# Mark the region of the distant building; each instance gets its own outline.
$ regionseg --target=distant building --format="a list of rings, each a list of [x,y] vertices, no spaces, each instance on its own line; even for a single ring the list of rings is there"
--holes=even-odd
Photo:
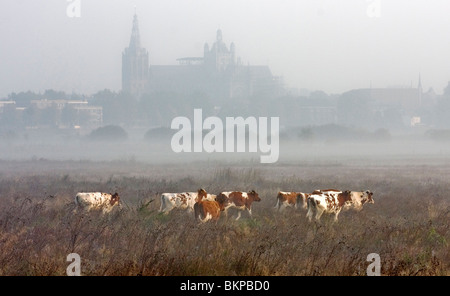
[[[418,88],[379,88],[357,89],[343,93],[340,97],[339,113],[340,117],[340,123],[346,125],[351,125],[363,127],[371,127],[375,128],[380,127],[399,127],[416,126],[411,123],[416,121],[421,113],[422,107],[426,104],[423,100],[425,96],[422,89],[420,77],[419,78]]]
[[[38,119],[33,123],[38,126],[55,126],[59,128],[69,128],[78,127],[90,129],[100,127],[103,123],[103,108],[100,106],[95,106],[89,105],[88,101],[70,100],[51,100],[44,99],[40,100],[32,100],[30,103],[30,107],[41,114],[45,114],[45,118],[42,116],[36,116]]]
[[[85,106],[81,105],[74,107],[75,114],[75,126],[80,127],[91,129],[97,128],[103,125],[103,108],[99,106]]]
[[[223,42],[222,31],[218,30],[216,36],[216,40],[211,47],[206,42],[204,46],[203,57],[185,57],[177,59],[178,65],[149,65],[148,53],[140,44],[137,16],[135,14],[133,22],[133,28],[129,47],[125,49],[122,59],[122,90],[137,95],[144,93],[173,92],[188,94],[199,92],[205,93],[213,99],[224,99],[236,97],[247,97],[255,95],[277,95],[283,92],[281,79],[273,76],[268,66],[257,66],[243,65],[236,56],[236,45],[232,42],[229,47]]]
[[[366,99],[371,103],[373,107],[382,109],[387,108],[397,108],[406,112],[413,113],[420,107],[421,103],[421,92],[416,88],[379,88],[375,89],[362,89],[352,90],[343,94],[344,97],[349,95]]]
[[[122,90],[138,95],[143,93],[148,88],[149,58],[148,51],[144,48],[141,47],[139,29],[137,15],[134,15],[132,31],[129,46],[124,51],[122,55]]]
[[[0,101],[0,114],[5,112],[5,111],[9,109],[17,107],[16,106],[16,102],[14,101]]]

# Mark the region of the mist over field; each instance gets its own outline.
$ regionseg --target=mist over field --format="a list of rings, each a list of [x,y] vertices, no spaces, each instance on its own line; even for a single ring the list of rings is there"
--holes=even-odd
[[[112,139],[94,140],[87,135],[57,135],[34,131],[25,133],[25,136],[4,140],[0,143],[1,155],[0,160],[21,160],[25,161],[36,160],[59,161],[99,161],[103,162],[114,161],[128,161],[159,165],[166,163],[171,164],[192,165],[196,162],[214,162],[226,164],[244,163],[250,165],[259,165],[262,152],[248,152],[248,140],[246,144],[246,152],[183,152],[177,153],[172,150],[171,140],[176,131],[168,129],[163,137],[159,136],[154,139],[144,138],[145,130],[127,134],[127,138],[119,140]],[[372,139],[373,135],[369,133],[361,140],[349,138],[348,136],[325,136],[321,138],[317,136],[311,139],[302,139],[294,133],[289,134],[281,134],[279,145],[279,159],[272,166],[291,164],[350,164],[354,163],[363,164],[394,164],[404,161],[410,164],[444,164],[450,160],[450,147],[449,142],[445,140],[439,141],[423,135],[401,135],[391,136],[387,139]],[[271,164],[266,164],[269,169]]]

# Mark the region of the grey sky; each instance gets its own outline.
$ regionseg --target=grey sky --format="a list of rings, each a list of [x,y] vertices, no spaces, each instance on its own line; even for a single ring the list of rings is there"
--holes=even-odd
[[[214,43],[217,28],[222,28],[224,42],[236,44],[237,55],[244,63],[269,65],[274,75],[282,75],[289,86],[314,90],[320,89],[330,93],[339,93],[355,88],[417,85],[418,75],[421,71],[424,90],[432,87],[440,94],[450,78],[450,2],[446,0],[380,0],[380,15],[371,19],[366,10],[373,0],[304,0],[134,0],[81,0],[81,18],[69,18],[65,11],[70,2],[63,0],[1,0],[0,5],[0,99],[12,92],[55,90],[88,94],[107,88],[118,91],[121,87],[121,54],[129,41],[135,4],[140,23],[141,42],[150,53],[150,64],[176,64],[177,57],[202,56],[204,42]]]

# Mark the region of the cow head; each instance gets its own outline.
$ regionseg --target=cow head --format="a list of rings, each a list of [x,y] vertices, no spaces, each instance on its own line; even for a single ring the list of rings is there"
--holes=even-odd
[[[223,211],[224,211],[226,207],[227,207],[229,202],[227,197],[224,195],[222,194],[218,194],[220,195],[216,196],[215,200],[219,205],[220,210]]]
[[[113,206],[117,203],[118,205],[120,201],[120,198],[117,192],[115,193],[111,196],[110,203],[111,206]]]
[[[257,201],[258,202],[262,200],[259,197],[258,193],[255,192],[255,190],[251,190],[253,191],[250,191],[247,193],[249,197],[251,197],[253,201]]]
[[[374,204],[374,201],[372,197],[373,196],[373,192],[369,191],[371,190],[367,190],[363,192],[362,197],[362,203],[370,203]]]
[[[199,188],[201,189],[198,189],[198,194],[197,198],[199,202],[200,201],[205,198],[207,197],[207,193],[206,190],[203,189],[203,188]]]

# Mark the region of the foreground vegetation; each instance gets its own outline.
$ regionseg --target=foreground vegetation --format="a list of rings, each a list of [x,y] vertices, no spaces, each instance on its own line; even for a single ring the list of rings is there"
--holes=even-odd
[[[376,166],[290,167],[252,168],[198,166],[188,173],[182,170],[168,179],[164,174],[177,168],[151,167],[139,171],[138,165],[108,164],[94,177],[79,170],[64,169],[64,163],[59,163],[57,169],[46,163],[40,173],[28,173],[24,164],[23,169],[8,173],[0,171],[0,275],[65,275],[68,264],[66,258],[69,253],[78,253],[81,258],[81,275],[362,275],[366,275],[368,253],[380,254],[382,275],[450,275],[450,184],[446,180],[450,166]],[[253,219],[245,215],[238,221],[221,217],[218,223],[199,224],[186,211],[174,210],[168,215],[159,215],[159,193],[167,192],[192,191],[202,186],[212,193],[227,190],[256,190],[263,200],[253,204]],[[375,204],[365,206],[361,212],[346,211],[341,214],[337,223],[333,223],[332,218],[324,216],[321,224],[309,223],[305,216],[307,211],[288,209],[280,214],[274,210],[277,190],[294,190],[307,192],[326,187],[358,190],[367,188],[374,192]],[[73,196],[79,191],[119,192],[124,203],[124,208],[105,217],[97,212],[86,213],[74,212]],[[87,163],[78,166],[88,172],[103,164]],[[121,167],[122,172],[140,172],[140,175],[114,175],[115,167]]]

